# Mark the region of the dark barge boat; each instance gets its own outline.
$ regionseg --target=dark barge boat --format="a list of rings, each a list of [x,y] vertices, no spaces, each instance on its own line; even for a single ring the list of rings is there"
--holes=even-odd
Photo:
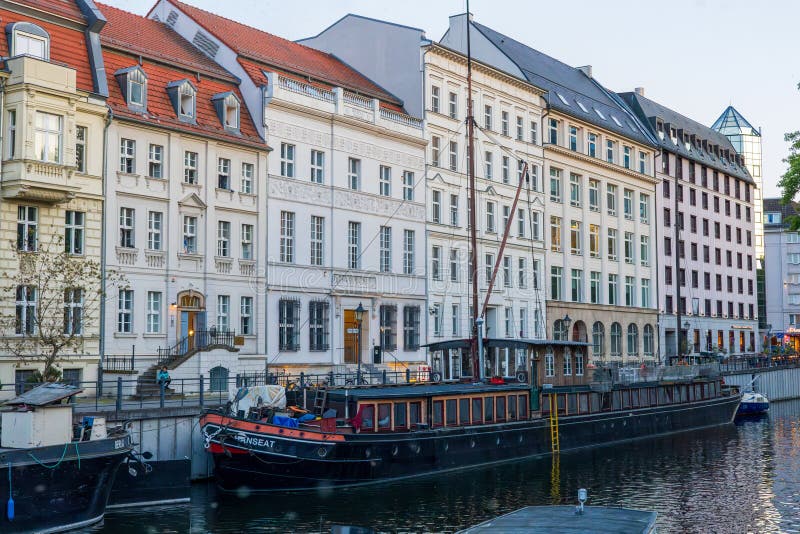
[[[40,533],[60,532],[84,527],[102,520],[117,470],[132,448],[130,434],[120,428],[106,430],[102,418],[86,419],[83,424],[73,427],[73,413],[68,399],[82,390],[62,384],[44,384],[5,403],[13,409],[2,412],[2,444],[0,451],[0,501],[3,511],[0,521],[0,532],[9,533],[35,532]]]
[[[740,400],[739,392],[724,387],[718,373],[710,366],[701,368],[688,366],[583,370],[580,375],[558,372],[571,369],[578,350],[575,343],[530,341],[528,347],[531,365],[529,382],[425,383],[420,384],[329,388],[323,392],[324,404],[318,411],[327,417],[303,423],[265,414],[263,408],[206,413],[200,420],[207,450],[214,457],[216,481],[222,489],[276,490],[309,489],[327,485],[354,485],[415,476],[488,464],[732,423]]]

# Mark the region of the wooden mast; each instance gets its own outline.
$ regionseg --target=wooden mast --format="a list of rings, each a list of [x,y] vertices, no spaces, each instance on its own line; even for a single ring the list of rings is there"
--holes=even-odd
[[[467,73],[467,118],[468,152],[468,178],[469,196],[468,200],[470,209],[469,217],[470,235],[470,268],[472,275],[472,323],[470,347],[473,371],[473,380],[479,379],[482,375],[478,350],[478,335],[477,320],[479,316],[478,281],[476,223],[476,213],[474,151],[474,126],[472,88],[472,69],[470,31],[470,17],[469,0],[466,0]]]

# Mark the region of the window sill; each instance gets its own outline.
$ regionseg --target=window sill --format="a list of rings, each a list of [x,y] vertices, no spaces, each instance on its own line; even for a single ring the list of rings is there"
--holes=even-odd
[[[151,339],[166,338],[167,336],[166,334],[158,333],[144,333],[146,334],[142,334],[142,337],[146,339]]]
[[[126,333],[116,332],[112,335],[116,338],[133,339],[138,338],[138,334],[134,333]]]
[[[203,256],[205,255],[193,252],[191,253],[178,253],[177,257],[180,259],[201,260],[205,257]]]

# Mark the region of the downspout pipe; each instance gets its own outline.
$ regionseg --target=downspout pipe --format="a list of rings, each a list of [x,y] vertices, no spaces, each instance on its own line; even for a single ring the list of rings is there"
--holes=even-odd
[[[106,288],[107,260],[106,255],[108,234],[106,226],[107,216],[108,182],[108,169],[107,171],[108,157],[107,153],[109,129],[114,117],[113,109],[107,105],[108,112],[103,131],[102,170],[103,196],[101,212],[101,291],[99,333],[98,393],[102,395],[102,376],[103,372],[105,355],[106,313],[106,299],[107,299]]]

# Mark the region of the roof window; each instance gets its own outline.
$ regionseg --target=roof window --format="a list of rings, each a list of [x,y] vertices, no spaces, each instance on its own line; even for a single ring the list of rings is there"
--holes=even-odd
[[[616,126],[622,127],[622,125],[620,121],[613,115],[611,115],[612,120],[618,125]]]
[[[606,118],[602,112],[598,109],[597,108],[593,108],[596,113],[601,119],[606,120]]]
[[[35,24],[27,22],[18,22],[7,25],[6,30],[8,42],[11,43],[11,57],[25,55],[49,61],[49,53],[50,35],[43,29]]]
[[[212,99],[220,121],[226,130],[238,133],[240,122],[240,102],[234,93],[229,91],[215,95]]]
[[[576,102],[583,112],[588,113],[588,109],[586,108],[582,102],[578,101],[576,101]]]
[[[167,91],[179,120],[187,122],[195,122],[196,114],[196,89],[192,82],[187,79],[177,81],[167,84]]]
[[[147,77],[141,66],[136,66],[119,70],[115,74],[126,102],[129,108],[134,111],[145,112],[147,107]]]
[[[562,102],[564,104],[568,106],[570,105],[569,103],[563,95],[557,92],[556,93],[558,97]]]

